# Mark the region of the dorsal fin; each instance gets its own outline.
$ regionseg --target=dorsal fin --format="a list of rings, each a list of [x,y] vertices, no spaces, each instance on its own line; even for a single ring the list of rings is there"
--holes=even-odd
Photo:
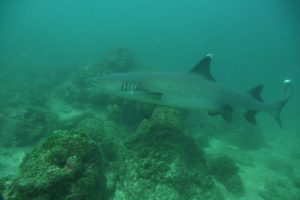
[[[263,85],[259,85],[255,87],[249,91],[249,94],[256,99],[262,102],[263,102],[263,101],[260,95],[262,91],[263,87]]]
[[[209,80],[214,81],[215,81],[212,75],[211,76],[210,66],[211,60],[213,56],[211,55],[213,54],[207,54],[198,64],[194,66],[194,68],[189,72],[191,73],[200,75]]]

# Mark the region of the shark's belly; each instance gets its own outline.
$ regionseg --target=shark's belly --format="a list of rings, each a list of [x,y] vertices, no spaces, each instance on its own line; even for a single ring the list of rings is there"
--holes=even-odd
[[[163,95],[160,103],[164,105],[187,109],[209,109],[214,109],[218,108],[218,103],[209,98],[193,96],[183,96],[176,94],[165,94],[167,95]]]

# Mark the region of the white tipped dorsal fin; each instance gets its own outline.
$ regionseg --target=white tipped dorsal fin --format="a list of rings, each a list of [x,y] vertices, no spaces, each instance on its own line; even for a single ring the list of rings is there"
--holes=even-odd
[[[194,66],[192,70],[189,72],[195,74],[200,75],[208,80],[215,81],[212,75],[211,74],[210,68],[211,60],[213,56],[213,54],[207,54],[198,64]]]
[[[262,103],[263,101],[261,97],[261,93],[263,89],[263,85],[259,85],[253,88],[249,91],[249,95],[250,95],[257,100],[261,101]]]
[[[213,58],[213,54],[207,54],[206,57],[210,57],[212,59]]]

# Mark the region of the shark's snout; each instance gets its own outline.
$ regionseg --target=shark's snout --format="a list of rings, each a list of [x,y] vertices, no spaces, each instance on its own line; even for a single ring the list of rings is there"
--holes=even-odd
[[[98,87],[101,86],[109,85],[113,84],[111,85],[115,84],[116,80],[113,79],[106,76],[94,76],[96,77],[92,77],[85,79],[88,84],[90,84],[94,85]]]
[[[97,77],[91,77],[84,79],[86,83],[95,83],[99,82],[99,79],[101,78]]]
[[[98,90],[107,91],[111,93],[119,92],[121,90],[122,86],[122,80],[120,80],[114,77],[109,75],[110,76],[103,76],[91,77],[85,80],[88,82],[88,83],[94,85]]]

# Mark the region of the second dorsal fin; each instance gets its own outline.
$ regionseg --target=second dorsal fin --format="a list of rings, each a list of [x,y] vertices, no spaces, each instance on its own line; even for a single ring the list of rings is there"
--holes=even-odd
[[[263,87],[263,85],[259,85],[255,87],[249,91],[249,94],[256,99],[262,102],[263,102],[263,101],[260,95],[262,91]]]
[[[208,80],[215,81],[215,80],[211,74],[210,68],[211,60],[213,56],[212,54],[207,54],[198,64],[194,66],[192,70],[189,72],[195,74],[200,75]]]

